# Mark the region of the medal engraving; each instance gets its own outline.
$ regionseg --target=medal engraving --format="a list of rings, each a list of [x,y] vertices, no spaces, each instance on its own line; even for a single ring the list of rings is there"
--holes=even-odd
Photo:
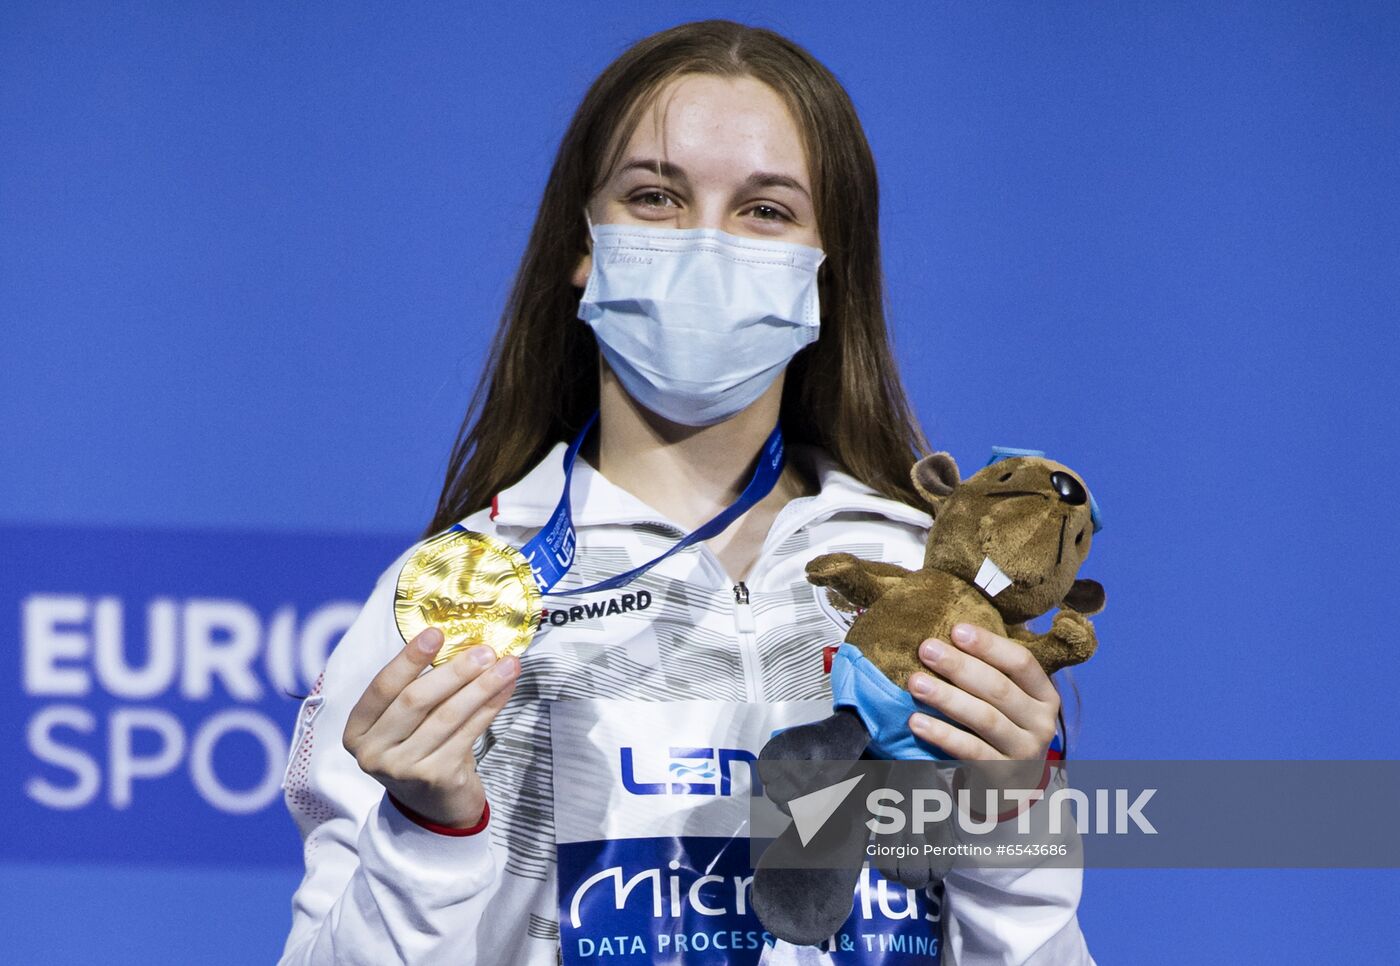
[[[518,550],[501,541],[476,531],[454,530],[431,538],[410,557],[399,576],[395,594],[395,615],[398,628],[406,643],[428,626],[438,626],[446,639],[433,661],[434,667],[477,645],[486,643],[501,658],[522,653],[529,645],[537,627],[540,611],[540,593],[528,563]]]

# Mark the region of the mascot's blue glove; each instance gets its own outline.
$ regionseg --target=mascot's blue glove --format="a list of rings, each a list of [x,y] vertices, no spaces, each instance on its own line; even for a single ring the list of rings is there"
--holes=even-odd
[[[953,760],[942,749],[919,738],[907,727],[910,716],[917,711],[948,722],[956,727],[963,728],[961,724],[948,718],[945,714],[915,700],[910,693],[892,682],[852,644],[843,642],[833,656],[830,677],[834,708],[848,708],[861,719],[871,737],[867,750],[874,757],[893,760]],[[1060,748],[1060,738],[1057,734],[1050,747],[1056,750]]]

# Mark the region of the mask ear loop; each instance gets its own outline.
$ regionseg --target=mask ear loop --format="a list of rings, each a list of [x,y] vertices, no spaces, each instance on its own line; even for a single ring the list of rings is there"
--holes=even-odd
[[[588,248],[587,254],[590,259],[590,277],[589,282],[591,283],[593,275],[597,274],[598,268],[596,262],[596,258],[598,246],[595,229],[586,204],[583,209],[585,220],[588,230],[590,241]],[[584,291],[587,292],[587,284]]]

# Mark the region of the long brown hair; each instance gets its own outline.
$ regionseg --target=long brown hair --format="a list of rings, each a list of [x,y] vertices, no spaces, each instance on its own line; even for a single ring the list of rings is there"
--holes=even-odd
[[[489,504],[493,496],[525,475],[558,440],[571,438],[599,405],[597,346],[591,329],[576,317],[581,292],[570,280],[588,239],[583,211],[597,189],[606,182],[652,96],[676,75],[693,73],[754,78],[772,87],[784,100],[801,130],[813,184],[815,214],[826,258],[819,271],[820,337],[796,355],[787,368],[780,418],[786,440],[819,444],[848,472],[884,495],[923,508],[908,476],[911,464],[930,449],[909,405],[889,346],[878,233],[878,184],[873,156],[850,98],[835,77],[806,50],[775,32],[722,19],[681,24],[642,39],[614,60],[591,85],[562,138],[525,252],[489,351],[489,379],[478,384],[456,440],[436,511],[423,536],[437,533]]]

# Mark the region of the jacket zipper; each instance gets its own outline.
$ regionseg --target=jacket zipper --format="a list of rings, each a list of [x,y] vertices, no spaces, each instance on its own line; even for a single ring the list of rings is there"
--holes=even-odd
[[[747,697],[750,702],[758,702],[762,697],[761,676],[761,664],[756,644],[755,624],[749,598],[749,590],[742,579],[734,585],[733,590],[735,603],[734,616]]]
[[[762,699],[761,664],[756,642],[756,629],[749,597],[749,589],[742,579],[733,585],[735,630],[738,641],[746,697],[749,702],[758,702]],[[725,572],[716,555],[701,543],[699,550],[721,574]],[[656,520],[644,522],[672,531],[683,538],[686,532],[668,522]]]

